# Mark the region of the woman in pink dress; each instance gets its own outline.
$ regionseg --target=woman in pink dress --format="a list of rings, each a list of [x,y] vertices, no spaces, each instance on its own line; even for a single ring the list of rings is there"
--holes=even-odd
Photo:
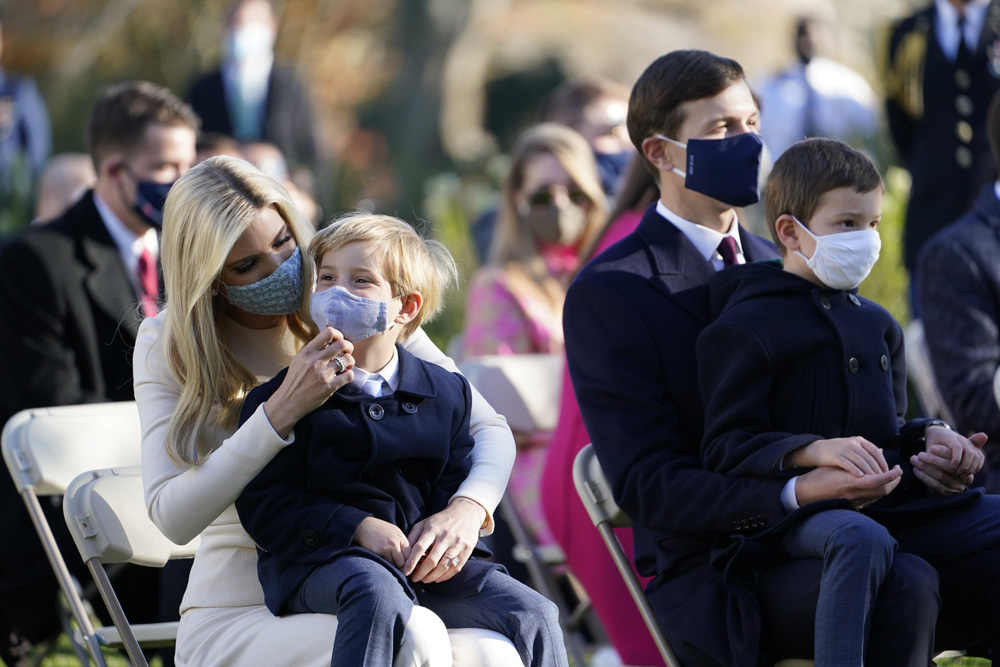
[[[563,352],[562,307],[567,286],[579,267],[581,253],[593,246],[607,219],[607,207],[592,149],[581,135],[566,126],[547,122],[530,128],[520,136],[511,154],[510,171],[504,186],[488,262],[470,278],[462,352],[465,357],[498,354],[558,353]],[[545,525],[539,498],[539,483],[550,433],[515,433],[518,451],[508,492],[523,521],[540,543],[552,543],[552,537]]]
[[[590,440],[584,425],[567,370],[564,364],[560,412],[558,424],[552,436],[541,481],[542,507],[551,533],[566,555],[569,567],[584,589],[613,646],[626,665],[664,665],[662,660],[609,554],[576,492],[572,477],[573,462],[577,454]],[[658,188],[654,179],[640,159],[633,159],[622,179],[610,222],[585,259],[595,256],[634,230],[646,209],[658,197]],[[631,529],[617,529],[617,533],[627,554],[633,553]]]

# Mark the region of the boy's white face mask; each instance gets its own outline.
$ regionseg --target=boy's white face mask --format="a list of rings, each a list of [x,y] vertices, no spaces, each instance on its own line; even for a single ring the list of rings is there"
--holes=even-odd
[[[815,235],[796,218],[792,216],[801,229],[816,241],[816,247],[812,257],[808,258],[796,249],[795,253],[807,261],[807,265],[821,282],[832,289],[845,290],[856,288],[870,273],[880,254],[881,242],[877,229],[846,232],[821,236]]]

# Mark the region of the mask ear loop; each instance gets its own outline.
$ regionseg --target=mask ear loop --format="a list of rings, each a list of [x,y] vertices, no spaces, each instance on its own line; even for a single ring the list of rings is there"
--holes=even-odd
[[[660,139],[685,149],[685,152],[687,149],[687,144],[669,138],[661,134],[655,134],[654,138]],[[681,170],[676,167],[672,167],[672,172],[681,177],[686,179],[687,173]]]

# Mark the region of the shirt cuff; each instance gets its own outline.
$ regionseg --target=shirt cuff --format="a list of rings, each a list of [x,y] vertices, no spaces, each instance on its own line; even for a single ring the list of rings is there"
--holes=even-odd
[[[262,419],[267,425],[273,435],[280,441],[286,445],[292,444],[295,440],[295,435],[294,428],[291,430],[287,439],[281,437],[274,429],[264,409],[264,403],[261,403],[255,411],[260,413]]]
[[[795,489],[797,476],[789,479],[782,489],[780,496],[782,504],[788,513],[796,510],[800,507],[797,501]]]

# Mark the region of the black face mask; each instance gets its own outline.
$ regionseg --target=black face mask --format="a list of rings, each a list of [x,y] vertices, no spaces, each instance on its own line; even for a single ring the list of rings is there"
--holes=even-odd
[[[147,224],[159,230],[162,225],[163,209],[167,195],[173,183],[161,183],[137,180],[137,195],[133,209]]]

